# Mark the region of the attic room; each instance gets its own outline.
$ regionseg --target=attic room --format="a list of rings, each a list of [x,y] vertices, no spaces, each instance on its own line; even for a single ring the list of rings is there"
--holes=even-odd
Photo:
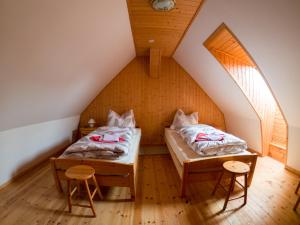
[[[92,1],[66,0],[28,0],[24,1],[2,0],[0,4],[0,103],[0,223],[4,225],[35,224],[101,224],[105,225],[162,224],[168,225],[221,224],[300,224],[300,62],[300,1],[296,0],[130,0]]]

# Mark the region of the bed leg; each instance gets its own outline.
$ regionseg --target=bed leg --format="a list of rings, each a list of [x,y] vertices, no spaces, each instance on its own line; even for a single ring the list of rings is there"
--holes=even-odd
[[[183,198],[186,196],[186,192],[185,194],[186,190],[186,183],[185,185],[184,181],[182,181],[181,186],[180,197]]]
[[[58,192],[61,193],[63,192],[62,186],[58,176],[57,173],[55,162],[56,158],[52,157],[51,159],[50,157],[50,164],[52,169],[53,175],[55,181],[56,187]]]
[[[253,177],[256,165],[257,159],[257,155],[254,155],[252,160],[251,162],[250,171],[248,177],[248,182],[247,180],[248,186],[249,187],[250,187]]]
[[[188,163],[184,163],[183,168],[183,174],[181,184],[180,198],[181,197],[183,198],[186,197],[186,188],[188,184]]]
[[[134,173],[132,170],[129,174],[130,191],[131,195],[131,200],[134,201],[135,199],[136,190],[135,185],[135,180]]]

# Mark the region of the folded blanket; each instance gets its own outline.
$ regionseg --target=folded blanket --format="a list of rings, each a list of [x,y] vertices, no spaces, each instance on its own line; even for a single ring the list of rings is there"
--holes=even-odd
[[[224,134],[212,133],[213,134],[200,133],[198,134],[197,135],[195,140],[196,142],[199,141],[220,141],[224,140]]]
[[[110,151],[86,151],[82,152],[78,152],[70,153],[66,155],[65,153],[64,155],[65,157],[80,158],[85,158],[102,159],[107,159],[111,160],[119,158],[120,155],[122,155],[118,153],[114,153]]]
[[[194,151],[200,155],[207,156],[212,155],[216,155],[233,154],[238,153],[247,149],[247,145],[245,141],[235,136],[216,129],[210,126],[202,124],[187,126],[181,128],[178,132],[183,138],[186,142]]]
[[[63,155],[67,156],[89,158],[118,158],[120,155],[127,154],[130,147],[131,140],[133,136],[133,128],[105,127],[101,127],[82,138],[67,148]],[[119,138],[116,140],[117,136]]]
[[[113,143],[125,141],[125,139],[121,137],[108,134],[103,134],[105,135],[95,135],[90,137],[90,141],[91,140],[95,142],[104,143],[109,143],[113,144]]]
[[[114,142],[123,141],[125,140],[118,134],[112,133],[114,134],[104,134],[103,139],[103,141],[110,141]]]

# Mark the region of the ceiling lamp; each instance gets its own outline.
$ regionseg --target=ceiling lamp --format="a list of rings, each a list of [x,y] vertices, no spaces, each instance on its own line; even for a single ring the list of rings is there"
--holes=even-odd
[[[172,10],[175,6],[176,5],[176,1],[174,0],[151,0],[153,9],[157,11],[168,11]]]

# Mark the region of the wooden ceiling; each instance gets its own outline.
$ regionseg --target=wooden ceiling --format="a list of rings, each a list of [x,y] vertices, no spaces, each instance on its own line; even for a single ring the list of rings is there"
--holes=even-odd
[[[254,67],[256,67],[256,65],[253,61],[248,53],[243,47],[242,45],[234,35],[224,23],[217,28],[217,30],[204,42],[204,46],[210,51],[215,51],[223,53],[231,56],[247,65]]]
[[[135,45],[137,56],[149,55],[149,48],[160,48],[163,56],[172,56],[192,21],[198,11],[203,0],[176,0],[176,7],[172,10],[168,12],[160,12],[153,10],[150,0],[127,0],[128,8]],[[154,40],[154,43],[149,43],[150,39]]]

